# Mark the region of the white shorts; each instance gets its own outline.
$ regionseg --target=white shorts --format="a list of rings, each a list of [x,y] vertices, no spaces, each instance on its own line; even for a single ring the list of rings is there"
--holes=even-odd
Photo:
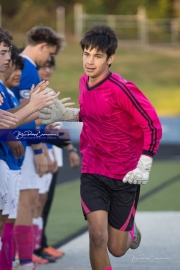
[[[39,180],[41,184],[40,186],[39,193],[40,194],[44,194],[48,192],[49,190],[52,179],[52,173],[46,173],[48,174],[44,174],[41,178],[39,176]]]
[[[21,171],[22,175],[22,179],[20,187],[20,190],[35,189],[39,189],[40,187],[40,183],[38,173],[37,175],[36,170],[34,162],[34,155],[33,150],[31,146],[27,146],[26,149],[24,162],[23,162]]]
[[[10,172],[9,168],[7,164],[4,160],[0,160],[0,210],[7,210],[8,205],[7,204],[8,187],[8,183],[10,174]]]
[[[41,184],[40,186],[39,193],[40,194],[44,194],[48,192],[51,184],[52,178],[52,173],[46,173],[48,174],[44,174],[41,178],[39,176],[39,180]],[[54,161],[54,157],[52,153],[52,149],[48,149],[50,159],[53,161]]]
[[[8,187],[7,204],[7,209],[2,212],[3,215],[9,215],[9,217],[7,218],[15,219],[17,215],[18,205],[19,200],[20,184],[22,178],[21,175],[21,171],[19,170],[10,170],[10,175],[8,181]]]

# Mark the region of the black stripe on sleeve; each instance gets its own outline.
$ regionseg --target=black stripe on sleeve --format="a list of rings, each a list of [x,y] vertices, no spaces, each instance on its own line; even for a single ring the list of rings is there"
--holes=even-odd
[[[136,99],[132,93],[130,91],[127,86],[123,84],[123,83],[119,81],[115,78],[111,76],[109,79],[112,83],[116,84],[128,97],[135,107],[144,118],[145,118],[148,123],[148,125],[152,132],[151,137],[151,143],[149,148],[148,151],[149,152],[151,153],[155,151],[154,150],[156,144],[157,134],[157,130],[155,126],[154,125],[152,120],[148,114],[142,106]]]

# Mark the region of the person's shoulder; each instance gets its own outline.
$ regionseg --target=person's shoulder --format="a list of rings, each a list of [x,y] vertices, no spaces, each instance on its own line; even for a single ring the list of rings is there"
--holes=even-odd
[[[37,71],[37,66],[36,68],[35,64],[32,63],[29,59],[25,58],[24,59],[24,66],[23,71],[30,70],[32,71],[35,70]]]
[[[88,79],[88,76],[85,74],[81,76],[79,80],[79,84],[81,85],[85,84]]]
[[[117,73],[112,73],[111,77],[114,83],[119,83],[126,84],[127,82],[128,81],[119,74]]]
[[[114,89],[112,90],[117,90],[119,93],[119,89],[121,89],[125,87],[127,83],[126,79],[124,79],[121,75],[116,73],[112,73],[109,79],[109,81],[110,81],[112,85],[110,86]]]
[[[82,81],[86,81],[88,77],[86,74],[83,74],[80,78],[79,80]]]
[[[116,73],[112,73],[112,82],[121,88],[122,87],[124,86],[125,88],[131,90],[129,89],[136,90],[140,91],[138,87],[134,82],[127,80],[120,75]]]
[[[6,87],[2,81],[0,81],[0,89],[3,93],[4,91],[6,95],[8,92],[7,93],[7,88]]]

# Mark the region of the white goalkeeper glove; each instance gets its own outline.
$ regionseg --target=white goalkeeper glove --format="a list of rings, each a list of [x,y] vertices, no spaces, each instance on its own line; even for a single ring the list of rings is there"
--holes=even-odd
[[[141,155],[141,156],[138,162],[137,167],[133,170],[129,172],[124,176],[123,181],[125,183],[127,182],[131,184],[146,184],[148,182],[149,178],[150,171],[152,166],[153,159],[152,158],[145,155]]]
[[[42,123],[43,124],[48,124],[59,121],[77,121],[76,119],[79,112],[79,109],[72,108],[68,108],[66,107],[74,105],[74,103],[63,103],[69,100],[71,98],[65,98],[61,100],[54,100],[54,104],[47,107],[43,108],[40,112],[39,118],[43,120]]]

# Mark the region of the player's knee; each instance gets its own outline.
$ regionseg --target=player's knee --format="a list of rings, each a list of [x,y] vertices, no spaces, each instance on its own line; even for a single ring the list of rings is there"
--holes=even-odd
[[[108,249],[111,254],[115,257],[121,257],[122,256],[126,253],[127,249],[123,247],[118,247],[120,246],[116,247],[118,246],[108,246]]]
[[[107,235],[100,230],[96,230],[98,231],[92,231],[94,232],[90,233],[90,243],[94,246],[98,247],[99,248],[103,246],[107,245],[108,238]]]

